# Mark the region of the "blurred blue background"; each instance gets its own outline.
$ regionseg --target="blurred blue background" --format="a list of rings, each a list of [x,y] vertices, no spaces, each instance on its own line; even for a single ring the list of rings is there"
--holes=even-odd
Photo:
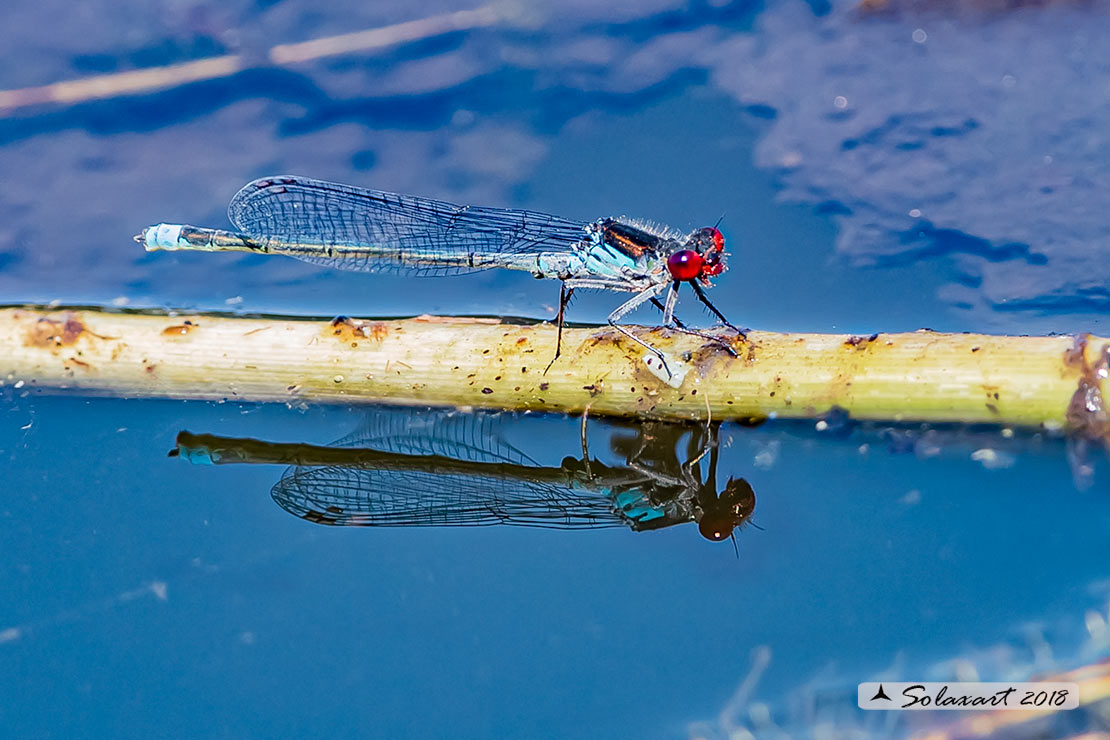
[[[226,202],[246,180],[286,172],[468,203],[530,208],[582,219],[629,215],[689,229],[722,220],[732,262],[711,296],[734,323],[772,330],[860,332],[914,330],[1107,333],[1110,65],[1106,5],[966,3],[732,2],[498,3],[473,16],[474,3],[130,2],[9,2],[0,33],[0,285],[2,300],[323,315],[502,314],[549,318],[558,287],[500,272],[433,280],[344,273],[254,255],[143,254],[130,235],[160,220],[224,227]],[[732,699],[760,645],[773,655],[755,690],[778,722],[798,737],[812,731],[791,698],[816,687],[846,688],[840,722],[884,737],[895,730],[852,710],[855,683],[873,678],[947,677],[954,659],[975,664],[985,681],[1078,664],[1109,649],[1087,612],[1106,615],[1109,511],[1104,474],[1078,491],[1064,440],[1026,433],[910,434],[906,444],[874,430],[830,437],[801,424],[727,429],[723,473],[748,477],[757,492],[756,523],[739,535],[740,558],[685,527],[656,533],[320,528],[288,516],[267,495],[279,468],[201,468],[165,458],[178,429],[326,444],[355,428],[364,411],[32,397],[2,388],[0,624],[0,724],[11,737],[540,736],[726,737],[740,726],[773,735]],[[178,64],[236,54],[240,71],[184,82],[172,65],[166,82],[128,94],[80,95],[49,84]],[[548,465],[577,452],[576,419],[505,419],[505,436]],[[393,43],[276,65],[273,47],[379,27]],[[569,318],[597,323],[616,303],[606,294],[580,296]],[[991,469],[970,456],[982,448],[1001,452]],[[711,323],[687,301],[683,316]],[[603,451],[606,425],[593,427]]]

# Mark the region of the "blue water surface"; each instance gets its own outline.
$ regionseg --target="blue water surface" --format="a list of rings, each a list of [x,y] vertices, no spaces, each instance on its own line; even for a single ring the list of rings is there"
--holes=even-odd
[[[130,235],[161,220],[224,227],[226,201],[250,178],[287,172],[469,203],[531,208],[583,219],[626,214],[689,229],[721,221],[732,261],[711,296],[734,322],[767,330],[859,332],[931,329],[1015,334],[1107,330],[1106,174],[1109,168],[1105,5],[1025,7],[887,5],[877,13],[846,2],[639,2],[500,5],[491,25],[283,66],[265,61],[271,47],[475,8],[458,0],[414,3],[190,2],[171,4],[14,2],[0,25],[0,89],[10,91],[236,53],[249,62],[233,75],[96,99],[0,107],[0,295],[5,303],[62,303],[320,315],[484,314],[550,317],[558,286],[499,272],[435,279],[344,273],[259,255],[145,254]],[[691,525],[655,532],[450,528],[351,529],[318,527],[284,513],[266,494],[282,470],[272,466],[199,467],[166,456],[179,429],[325,444],[355,429],[367,410],[34,396],[7,383],[1,390],[0,726],[8,737],[726,737],[742,726],[758,736],[812,736],[820,719],[796,708],[813,689],[839,698],[838,728],[883,737],[903,731],[854,710],[854,684],[873,678],[949,678],[959,660],[998,681],[1081,664],[1106,653],[1085,613],[1106,615],[1110,517],[1102,461],[1080,487],[1066,440],[1034,431],[814,431],[812,425],[725,426],[721,476],[745,476],[757,492],[756,525],[740,530],[737,547],[703,541]],[[578,453],[578,419],[504,418],[505,437],[547,466]],[[571,307],[571,319],[599,323],[616,304],[612,295],[584,294]],[[753,693],[733,696],[764,647],[772,656]],[[606,423],[590,427],[597,453],[612,463]],[[709,325],[710,318],[686,300],[681,314]]]

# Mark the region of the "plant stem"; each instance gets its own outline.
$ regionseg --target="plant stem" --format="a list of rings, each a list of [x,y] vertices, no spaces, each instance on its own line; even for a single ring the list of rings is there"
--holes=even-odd
[[[101,395],[273,402],[388,403],[546,411],[663,419],[714,419],[815,418],[838,406],[854,419],[977,423],[1064,428],[1105,439],[1110,428],[1103,402],[1110,359],[1110,339],[1091,336],[1019,337],[919,332],[862,336],[754,332],[732,343],[738,357],[696,337],[656,329],[634,328],[633,332],[672,357],[685,357],[689,370],[679,388],[668,387],[645,367],[642,348],[607,328],[565,328],[562,356],[543,374],[555,350],[556,330],[549,324],[521,325],[492,320],[424,317],[367,321],[112,312],[94,309],[0,308],[0,383],[39,390],[66,390]]]

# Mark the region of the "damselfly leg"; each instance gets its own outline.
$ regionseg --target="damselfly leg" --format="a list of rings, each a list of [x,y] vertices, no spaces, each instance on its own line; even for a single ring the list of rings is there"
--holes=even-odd
[[[608,316],[607,321],[612,327],[652,353],[658,358],[664,371],[671,375],[672,371],[669,367],[664,353],[636,336],[622,325],[618,323],[621,318],[644,303],[657,298],[660,292],[668,288],[667,283],[648,288],[619,306]]]
[[[703,498],[707,491],[711,496],[716,497],[716,473],[719,449],[718,442],[718,435],[721,423],[707,420],[706,424],[691,433],[688,448],[688,460],[682,465],[683,477],[688,484],[699,491],[699,498]],[[708,453],[710,459],[704,485],[701,478],[701,463]]]
[[[580,438],[582,453],[582,460],[585,472],[588,479],[593,479],[590,462],[590,456],[588,446],[587,427],[588,421],[589,405],[583,410],[580,432]]]
[[[712,311],[715,316],[726,326],[736,332],[742,338],[746,338],[746,331],[739,328],[734,325],[711,303],[701,287],[695,281],[690,283],[701,302]]]
[[[543,374],[545,375],[553,364],[559,357],[561,353],[561,340],[564,323],[565,310],[569,303],[574,292],[574,288],[567,288],[565,281],[560,283],[560,293],[559,306],[556,319],[557,325],[557,344],[555,353],[548,365],[546,367]]]
[[[655,296],[651,300],[652,304],[663,313],[663,325],[682,333],[698,337],[704,340],[712,342],[723,348],[734,357],[739,356],[730,343],[721,338],[695,329],[691,329],[674,314],[674,305],[677,301],[677,290],[678,284],[676,281],[668,294],[669,311],[670,317],[668,321],[668,306],[661,302]],[[669,299],[674,298],[673,302]]]

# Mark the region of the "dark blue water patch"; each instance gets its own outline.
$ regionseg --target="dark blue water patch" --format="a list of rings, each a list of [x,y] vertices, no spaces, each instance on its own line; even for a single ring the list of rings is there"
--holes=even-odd
[[[777,110],[772,106],[760,104],[752,104],[744,107],[746,113],[756,119],[767,120],[774,120],[778,114]]]
[[[1,272],[14,266],[24,259],[24,255],[18,252],[6,251],[0,250],[0,272]]]
[[[341,123],[363,123],[374,128],[400,128],[411,131],[426,131],[438,129],[448,124],[463,101],[468,110],[486,114],[503,110],[505,98],[529,88],[519,83],[531,81],[531,75],[505,71],[470,80],[457,87],[423,94],[337,99],[320,98],[306,108],[305,114],[298,118],[287,118],[279,123],[279,133],[283,136],[298,136],[325,129]],[[497,85],[498,93],[490,94],[491,85]]]
[[[70,65],[77,74],[91,74],[95,75],[126,71],[141,70],[224,55],[230,52],[221,41],[211,36],[199,35],[169,38],[135,49],[113,52],[84,53],[72,56]]]
[[[899,114],[890,116],[883,124],[875,127],[857,137],[846,139],[841,144],[842,151],[850,151],[864,145],[880,148],[889,146],[904,151],[924,148],[929,138],[947,138],[967,135],[979,128],[978,122],[970,118],[957,126],[946,126],[934,125],[930,123],[935,117],[933,113],[922,114]],[[831,120],[851,118],[854,114],[850,109],[836,113],[828,113],[825,118]]]
[[[981,287],[983,280],[982,275],[973,272],[957,270],[954,270],[952,276],[953,282],[966,287],[974,289]]]
[[[815,17],[822,17],[829,14],[833,8],[830,0],[806,0],[806,2],[809,6]]]
[[[212,36],[199,34],[190,37],[170,38],[121,55],[127,66],[141,69],[165,66],[171,64],[198,60],[227,54],[231,51],[218,39]]]
[[[76,163],[78,168],[87,172],[104,172],[109,171],[118,166],[118,162],[106,156],[91,156],[82,158]]]
[[[833,200],[829,200],[817,204],[814,208],[816,214],[823,216],[850,216],[853,212],[847,205],[841,202]]]
[[[695,0],[680,8],[670,9],[617,23],[600,21],[584,24],[577,29],[578,33],[592,34],[596,33],[604,36],[630,39],[637,42],[642,42],[657,38],[663,34],[686,31],[711,25],[736,31],[745,31],[751,28],[764,4],[762,0],[737,0],[724,4],[709,2],[705,0]]]
[[[462,31],[448,32],[407,42],[384,53],[368,55],[361,58],[369,67],[393,68],[404,62],[422,60],[449,53],[460,49],[466,44],[477,42],[491,37],[490,32],[478,29],[471,31]],[[360,57],[352,57],[358,61]]]
[[[367,171],[372,169],[377,162],[377,154],[372,150],[364,149],[351,154],[350,160],[352,168],[358,171]]]
[[[75,56],[71,61],[71,65],[75,72],[86,74],[103,74],[115,72],[120,68],[120,57],[107,53],[100,53],[96,54],[84,54]]]
[[[345,54],[320,58],[312,63],[329,73],[347,73],[358,71],[386,73],[397,68],[404,63],[424,60],[457,51],[478,39],[482,38],[482,31],[465,31],[448,32],[424,38],[406,42],[396,47],[384,50],[359,54]]]
[[[939,228],[924,218],[917,227],[898,234],[899,243],[905,245],[917,245],[895,253],[879,255],[874,259],[878,266],[889,267],[962,254],[972,255],[994,263],[1020,259],[1030,265],[1046,265],[1047,259],[1046,255],[1033,251],[1029,244],[1015,243],[992,244],[989,240],[952,229]]]
[[[1103,313],[1110,311],[1110,288],[1101,286],[1079,288],[1065,293],[1041,295],[1035,298],[1008,301],[994,306],[995,310],[1007,312],[1034,310],[1046,313],[1063,315],[1088,312]]]
[[[928,130],[931,137],[938,138],[961,136],[965,135],[979,128],[979,123],[974,119],[967,119],[962,125],[946,127],[944,126],[934,126]]]

